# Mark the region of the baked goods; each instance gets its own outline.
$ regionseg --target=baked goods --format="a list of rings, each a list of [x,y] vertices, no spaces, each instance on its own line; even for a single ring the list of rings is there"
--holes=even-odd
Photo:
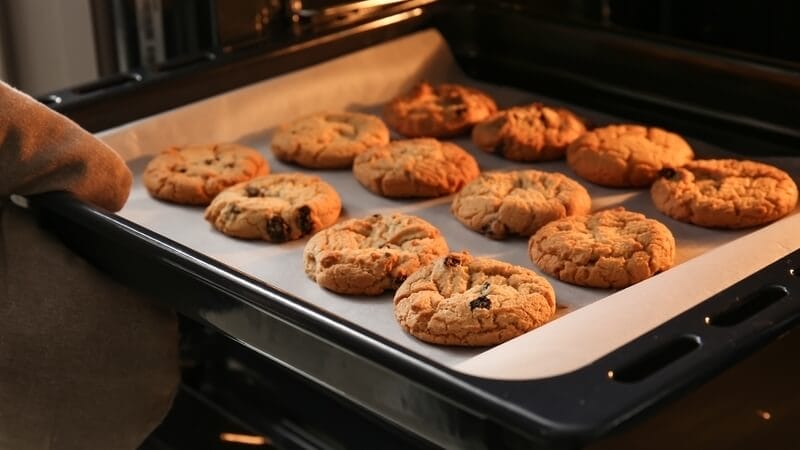
[[[649,128],[633,125],[612,125],[587,132],[570,144],[567,150],[567,163],[577,175],[596,184],[613,187],[648,187],[657,177],[660,169],[680,167],[693,159],[694,153],[686,141],[676,134],[657,128]]]
[[[663,169],[651,188],[651,196],[656,207],[665,214],[677,220],[707,227],[736,229],[759,225],[774,221],[786,215],[794,209],[798,200],[798,188],[790,176],[778,168],[758,162],[727,159],[714,160],[696,160],[676,169]]]
[[[406,137],[447,137],[467,133],[472,126],[486,118],[497,110],[495,102],[486,94],[478,90],[455,84],[442,84],[435,86],[422,82],[414,87],[411,91],[392,100],[384,109],[384,119],[388,125]]]
[[[356,157],[353,166],[353,172],[356,179],[369,190],[379,195],[387,197],[438,197],[456,192],[479,174],[478,164],[470,154],[455,144],[428,138],[394,141],[385,146],[370,148]]]
[[[341,208],[341,200],[336,191],[327,183],[317,176],[295,173],[282,173],[261,177],[235,185],[221,192],[206,209],[205,218],[218,230],[230,236],[247,239],[260,239],[278,243],[301,238],[305,235],[312,234],[335,223],[339,216]]]
[[[413,336],[430,343],[465,346],[480,346],[493,345],[509,340],[545,323],[554,315],[556,303],[554,289],[545,279],[528,269],[488,258],[473,258],[469,253],[449,253],[414,273],[401,285],[394,297],[395,316],[400,325]]]
[[[271,148],[276,157],[284,161],[298,164],[303,167],[324,169],[351,168],[354,157],[369,147],[384,145],[389,142],[389,131],[380,118],[368,114],[349,112],[321,112],[293,120],[279,127],[272,139]]]
[[[673,265],[676,248],[674,238],[666,226],[639,213],[627,211],[622,207],[598,212],[587,216],[574,216],[551,222],[538,230],[529,241],[529,253],[532,261],[545,272],[565,282],[584,286],[604,288],[623,288],[643,280],[669,268]]]
[[[516,161],[538,161],[558,159],[564,156],[568,145],[584,133],[586,128],[583,122],[567,109],[547,107],[538,102],[530,105],[511,108],[497,112],[476,125],[472,131],[472,139],[476,146],[488,152]]]
[[[480,232],[494,239],[502,239],[509,235],[529,236],[548,222],[568,216],[588,214],[591,208],[591,199],[585,188],[575,181],[560,173],[552,173],[535,170],[501,172],[485,172],[468,184],[455,196],[450,210],[460,222],[472,230]]]
[[[235,184],[269,173],[270,168],[266,160],[254,149],[238,144],[231,143],[214,145],[197,145],[182,147],[170,147],[163,151],[148,163],[143,174],[143,182],[149,193],[155,198],[181,204],[194,205],[206,205],[222,190]]]
[[[446,242],[437,228],[418,217],[404,214],[375,215],[363,218],[351,219],[321,231],[311,238],[306,245],[303,253],[305,273],[321,286],[340,294],[373,295],[379,294],[386,290],[395,289],[411,274],[434,259],[447,253],[448,249]]]

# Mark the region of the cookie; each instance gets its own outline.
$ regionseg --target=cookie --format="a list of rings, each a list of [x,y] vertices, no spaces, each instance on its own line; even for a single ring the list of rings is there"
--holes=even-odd
[[[460,190],[464,185],[478,176],[479,172],[478,164],[470,154],[455,144],[428,138],[394,141],[385,146],[370,148],[356,157],[353,166],[353,173],[356,179],[369,190],[381,196],[402,198],[413,197],[436,197],[451,194]]]
[[[148,163],[143,174],[143,182],[149,193],[155,198],[176,203],[190,205],[206,205],[224,189],[241,182],[269,173],[270,168],[267,162],[257,150],[233,143],[213,145],[197,145],[182,147],[171,147],[163,151]]]
[[[669,268],[673,265],[676,248],[674,238],[666,226],[639,213],[627,211],[622,208],[601,211],[587,216],[574,216],[551,222],[538,230],[529,241],[529,253],[531,260],[545,272],[565,282],[585,286],[603,288],[623,288],[643,280]]]
[[[389,142],[389,131],[380,118],[367,114],[348,112],[327,113],[314,114],[300,118],[279,127],[272,139],[271,148],[276,157],[283,161],[297,164],[304,167],[322,169],[350,168],[355,157],[369,147],[384,145]]]
[[[545,279],[528,269],[489,258],[474,258],[467,252],[449,254],[438,259],[414,273],[401,285],[394,297],[395,316],[400,325],[413,336],[424,341],[437,344],[465,346],[485,346],[498,344],[518,336],[547,322],[555,314],[556,300],[553,288]]]
[[[651,196],[656,207],[665,214],[677,220],[706,227],[735,229],[761,225],[779,219],[795,209],[798,199],[798,188],[790,176],[778,168],[758,162],[723,159],[719,160],[699,160],[691,162],[680,168],[662,170],[661,177],[654,182],[651,188]]]
[[[305,235],[312,234],[335,223],[339,216],[341,208],[341,200],[336,191],[327,183],[317,176],[295,173],[282,173],[261,177],[230,187],[219,194],[206,209],[205,217],[216,229],[230,236],[246,239],[260,239],[277,243],[298,239]]]
[[[499,111],[476,125],[472,131],[472,140],[476,146],[488,152],[497,154],[513,161],[541,161],[558,159],[564,157],[568,145],[582,135],[586,130],[584,123],[567,109],[546,107],[538,102],[530,105]]]
[[[422,82],[414,87],[411,91],[392,100],[384,109],[384,118],[387,124],[405,137],[448,137],[466,133],[476,124],[496,112],[497,108],[494,100],[481,91],[456,84],[442,84],[435,86]]]
[[[591,199],[585,188],[575,181],[560,173],[551,173],[534,170],[501,172],[485,172],[468,184],[455,196],[450,210],[458,220],[467,227],[494,239],[503,239],[509,235],[529,236],[548,222],[572,215],[581,215],[589,213],[591,206]]]
[[[693,160],[694,154],[688,143],[678,135],[658,128],[649,128],[633,125],[612,125],[587,132],[570,144],[567,150],[567,163],[577,175],[596,184],[611,187],[647,187],[657,178],[660,169],[679,167]]]
[[[448,251],[447,243],[437,228],[418,217],[402,214],[381,215],[376,214],[365,218],[347,220],[322,231],[311,238],[304,249],[304,268],[309,277],[323,287],[340,294],[377,295],[386,290],[396,289],[409,275]]]

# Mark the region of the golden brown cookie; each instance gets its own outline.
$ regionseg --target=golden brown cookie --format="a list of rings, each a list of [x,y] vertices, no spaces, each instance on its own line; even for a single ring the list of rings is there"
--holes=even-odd
[[[433,87],[425,81],[414,87],[411,91],[392,100],[384,109],[384,118],[389,126],[407,137],[447,137],[466,133],[474,125],[494,113],[497,109],[495,102],[486,94],[478,90],[455,84],[441,84]]]
[[[643,280],[673,266],[675,253],[675,240],[666,226],[639,213],[627,211],[622,208],[601,211],[587,216],[574,216],[551,222],[538,230],[529,241],[529,253],[532,260],[545,272],[565,282],[584,286],[604,288],[623,288]]]
[[[464,187],[455,197],[450,210],[460,222],[472,230],[480,232],[494,239],[502,239],[509,235],[529,236],[548,222],[568,216],[588,214],[591,208],[591,199],[585,188],[575,181],[559,173],[551,173],[534,170],[501,172],[485,172]]]
[[[633,125],[612,125],[587,132],[570,144],[567,150],[567,162],[576,174],[587,180],[600,185],[614,187],[648,187],[657,177],[660,169],[679,167],[693,159],[694,153],[686,141],[676,134],[657,128],[649,128]]]
[[[367,114],[348,112],[322,112],[303,117],[282,125],[276,132],[272,139],[271,148],[276,157],[284,161],[298,164],[304,167],[324,169],[351,168],[354,157],[370,147],[384,145],[389,142],[389,131],[380,118]]]
[[[372,192],[387,197],[435,197],[452,194],[460,189],[479,174],[478,164],[472,156],[460,147],[452,143],[429,138],[394,141],[385,146],[371,148],[356,157],[353,167],[353,174],[358,181]]]
[[[295,173],[282,173],[261,177],[230,187],[219,194],[206,209],[205,217],[216,229],[230,236],[247,239],[260,239],[278,243],[301,238],[303,236],[314,233],[335,223],[339,216],[341,208],[341,200],[336,191],[327,183],[317,176]]]
[[[149,162],[143,174],[143,181],[149,193],[156,198],[176,203],[191,205],[206,205],[222,190],[235,184],[269,173],[270,168],[267,162],[257,150],[233,143],[213,145],[196,145],[184,147],[171,147],[163,151]]]
[[[447,253],[448,249],[446,242],[437,228],[418,217],[402,214],[381,215],[376,214],[365,218],[348,220],[318,233],[309,240],[304,250],[304,268],[309,277],[323,287],[341,294],[376,295],[390,289],[395,289],[411,274],[434,259]]]
[[[409,333],[421,340],[437,344],[467,346],[483,346],[499,344],[542,325],[552,318],[556,308],[556,300],[553,288],[545,279],[528,269],[488,258],[473,258],[469,253],[464,252],[450,254],[415,272],[401,285],[394,297],[395,316],[400,325]]]
[[[660,178],[654,182],[651,188],[651,196],[656,207],[665,214],[677,220],[707,227],[737,229],[769,223],[786,215],[794,209],[798,200],[798,188],[790,176],[778,168],[758,162],[725,159],[721,160],[699,160],[691,162],[680,168],[662,170]]]
[[[551,108],[538,103],[530,105],[499,111],[476,125],[472,131],[472,139],[476,146],[491,153],[495,153],[510,160],[519,161],[538,161],[558,159],[564,156],[568,145],[584,133],[586,128],[583,122],[566,108]]]

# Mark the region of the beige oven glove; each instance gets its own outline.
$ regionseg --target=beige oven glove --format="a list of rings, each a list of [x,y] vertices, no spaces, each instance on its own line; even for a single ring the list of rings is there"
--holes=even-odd
[[[131,185],[131,174],[118,154],[75,124],[22,93],[0,82],[0,449],[135,449],[163,418],[171,404],[178,383],[177,330],[175,314],[108,278],[81,258],[68,250],[60,241],[40,229],[27,211],[9,202],[9,194],[27,195],[49,191],[68,191],[83,200],[116,212],[125,204]]]

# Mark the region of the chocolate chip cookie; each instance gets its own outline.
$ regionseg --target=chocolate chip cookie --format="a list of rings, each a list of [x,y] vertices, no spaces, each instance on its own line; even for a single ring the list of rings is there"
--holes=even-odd
[[[545,272],[565,282],[585,286],[603,288],[623,288],[643,280],[673,266],[675,253],[675,240],[666,226],[639,213],[627,211],[622,208],[601,211],[587,216],[573,216],[551,222],[538,230],[529,241],[529,253],[532,260]]]
[[[396,289],[410,274],[448,251],[446,242],[437,228],[418,217],[403,214],[380,215],[376,214],[365,218],[351,219],[324,230],[312,237],[306,245],[303,253],[305,272],[322,287],[341,294],[376,295],[386,290]]]
[[[464,185],[479,175],[478,164],[472,156],[463,149],[452,143],[429,138],[394,141],[385,146],[370,148],[356,157],[353,166],[353,173],[356,179],[369,190],[379,195],[387,197],[436,197],[451,194],[461,189]]]
[[[143,181],[149,193],[155,198],[181,204],[192,205],[207,205],[219,192],[228,187],[255,177],[268,174],[270,170],[268,163],[257,150],[242,145],[230,143],[214,145],[197,145],[182,147],[171,147],[163,151],[149,162],[143,174]]]
[[[676,134],[657,128],[629,125],[612,125],[587,132],[570,144],[567,150],[567,163],[577,175],[596,184],[611,187],[647,187],[657,178],[660,169],[680,167],[692,160],[694,156],[693,150],[685,140]]]
[[[462,224],[493,239],[502,239],[510,235],[529,236],[548,222],[568,216],[588,214],[591,208],[591,199],[586,189],[577,182],[560,173],[551,173],[534,170],[501,172],[485,172],[468,184],[455,196],[450,210]]]
[[[547,107],[538,102],[530,105],[512,108],[497,112],[475,126],[472,131],[472,139],[476,146],[488,152],[497,154],[513,161],[538,161],[558,159],[564,157],[568,145],[584,133],[586,128],[583,122],[567,109]]]
[[[384,118],[389,126],[407,137],[448,137],[466,133],[476,124],[495,112],[497,108],[493,99],[479,90],[455,84],[442,84],[435,86],[422,82],[414,87],[411,91],[392,100],[384,109]]]
[[[552,318],[556,308],[556,300],[553,288],[545,279],[528,269],[488,258],[473,258],[469,253],[449,253],[420,269],[409,277],[396,292],[394,299],[395,316],[400,325],[409,333],[421,340],[437,344],[465,346],[485,346],[498,344],[518,336],[543,324]]]
[[[384,145],[389,142],[389,131],[381,119],[373,115],[350,112],[328,112],[309,115],[285,124],[278,129],[272,139],[271,148],[277,158],[309,168],[327,169],[350,168],[355,157],[369,147]]]
[[[662,169],[660,177],[651,186],[651,196],[656,207],[665,214],[678,220],[706,227],[735,229],[756,226],[771,222],[785,216],[796,207],[798,199],[798,188],[790,176],[778,168],[758,162],[723,159],[719,160],[697,160],[675,169]]]
[[[335,223],[339,216],[341,208],[341,200],[336,191],[327,183],[317,176],[295,173],[284,173],[264,176],[230,187],[219,194],[206,209],[205,217],[216,229],[230,236],[247,239],[261,239],[271,242],[277,243],[298,239],[306,235],[314,233]]]

